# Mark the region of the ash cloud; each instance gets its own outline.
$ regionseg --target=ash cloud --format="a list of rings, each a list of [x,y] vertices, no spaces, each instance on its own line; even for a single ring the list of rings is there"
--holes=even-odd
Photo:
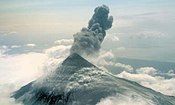
[[[74,35],[74,42],[71,48],[70,52],[73,53],[77,53],[81,55],[83,54],[90,55],[95,53],[98,52],[101,47],[101,44],[104,39],[104,38],[106,35],[106,30],[107,30],[112,27],[113,18],[112,16],[108,16],[109,12],[109,8],[105,5],[104,5],[97,7],[94,11],[94,15],[92,17],[89,21],[88,26],[87,28],[82,28],[82,30]]]

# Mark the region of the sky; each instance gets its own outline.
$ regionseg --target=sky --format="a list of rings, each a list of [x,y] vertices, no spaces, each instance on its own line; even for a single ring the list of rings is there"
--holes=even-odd
[[[32,50],[37,51],[46,47],[50,47],[56,40],[61,39],[73,39],[73,34],[77,33],[82,27],[86,27],[88,22],[91,17],[93,13],[93,9],[98,6],[104,4],[108,5],[110,9],[110,14],[113,15],[114,19],[113,27],[107,32],[107,36],[103,43],[102,48],[108,50],[112,50],[119,57],[154,60],[158,61],[162,61],[175,62],[175,50],[174,46],[175,42],[174,40],[175,38],[174,34],[175,32],[174,28],[175,18],[175,0],[99,0],[101,1],[93,0],[73,0],[63,0],[65,1],[57,0],[0,0],[0,45],[9,47],[14,46],[22,46],[22,47],[8,51],[11,53],[18,53]],[[28,44],[34,44],[35,46],[29,48],[25,46]]]

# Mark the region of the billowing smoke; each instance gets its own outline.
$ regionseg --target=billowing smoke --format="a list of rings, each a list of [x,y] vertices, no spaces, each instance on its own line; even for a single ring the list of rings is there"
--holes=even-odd
[[[113,18],[112,16],[108,16],[109,12],[109,8],[105,5],[103,5],[96,8],[95,7],[94,14],[90,20],[87,28],[82,28],[82,30],[74,35],[74,42],[71,48],[71,53],[77,53],[81,55],[84,54],[88,55],[93,54],[96,52],[98,52],[101,46],[101,44],[103,40],[106,35],[106,30],[107,30],[112,27]]]

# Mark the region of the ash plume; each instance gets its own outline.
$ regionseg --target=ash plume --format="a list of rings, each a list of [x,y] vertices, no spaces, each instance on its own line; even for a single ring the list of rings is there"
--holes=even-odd
[[[98,52],[101,47],[101,44],[104,39],[104,38],[106,35],[106,30],[107,30],[112,27],[113,18],[112,16],[108,16],[109,12],[109,8],[105,5],[104,5],[97,7],[94,11],[94,15],[92,17],[89,21],[88,26],[87,28],[82,28],[82,30],[74,35],[74,42],[71,48],[70,52],[73,53],[77,53],[81,55],[83,54],[90,55],[95,53]]]

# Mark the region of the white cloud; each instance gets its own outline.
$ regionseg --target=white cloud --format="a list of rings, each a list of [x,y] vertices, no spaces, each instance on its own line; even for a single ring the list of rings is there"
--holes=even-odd
[[[119,73],[123,71],[133,72],[133,67],[129,65],[125,64],[119,63],[116,62],[116,58],[114,54],[113,55],[112,51],[103,51],[97,56],[93,57],[90,59],[88,59],[96,65],[102,68],[103,69],[111,71],[111,69],[115,69],[116,73]]]
[[[45,50],[44,52],[47,54],[48,58],[47,60],[43,66],[44,70],[47,71],[55,70],[58,65],[69,55],[69,51],[71,46],[59,45],[60,46],[55,46]]]
[[[118,47],[117,50],[119,51],[123,51],[127,48],[123,47]]]
[[[12,83],[16,82],[20,80],[28,80],[35,79],[35,75],[37,78],[41,73],[39,67],[41,67],[44,62],[45,59],[46,61],[47,56],[45,54],[39,53],[26,53],[28,54],[13,55],[9,55],[0,58],[0,74],[1,80],[0,78],[0,83],[7,83],[11,82]]]
[[[60,45],[72,45],[73,41],[72,39],[60,39],[62,40],[58,40],[54,42],[55,44]]]
[[[158,81],[153,77],[147,74],[132,74],[128,72],[124,71],[123,72],[117,75],[119,77],[134,81],[138,82],[139,83],[154,83]]]
[[[63,56],[63,57],[68,56],[69,52],[71,46],[59,45],[60,46],[55,46],[45,50],[45,54],[46,53],[51,57],[55,58],[59,58]]]
[[[106,52],[101,52],[98,56],[97,55],[95,59],[93,59],[95,58],[91,59],[93,63],[97,64],[98,65],[109,65],[109,62],[107,61],[112,61],[114,57],[113,53],[111,52],[113,51],[108,51]]]
[[[130,33],[133,34],[132,37],[133,38],[142,39],[146,39],[157,38],[155,39],[160,38],[164,38],[165,36],[165,34],[161,32],[155,31],[143,31],[136,33]]]
[[[40,53],[32,52],[23,54],[9,55],[4,55],[4,54],[8,48],[7,46],[1,46],[0,51],[4,56],[0,56],[0,100],[0,105],[22,105],[18,103],[15,103],[14,99],[12,99],[10,98],[10,94],[18,89],[22,86],[40,77],[43,73],[43,72],[47,72],[46,73],[52,70],[55,70],[58,66],[69,54],[69,50],[71,46],[64,43],[64,44],[52,47],[48,49],[47,49]],[[33,46],[35,45],[30,45],[29,43],[29,46]]]
[[[5,56],[5,53],[10,50],[7,46],[3,45],[1,46],[0,47],[0,57]]]
[[[115,96],[110,96],[106,98],[101,99],[100,102],[95,105],[157,105],[151,100],[149,100],[137,94],[129,93],[128,93],[124,95],[118,94]]]
[[[118,26],[112,28],[119,28],[117,29],[123,28],[130,27],[134,25],[134,22],[129,20],[123,19],[118,19],[120,20],[113,22],[115,23],[113,24]]]
[[[31,47],[35,47],[37,45],[33,44],[27,44],[24,46]]]
[[[110,33],[109,32],[108,37],[105,38],[105,40],[111,42],[115,42],[113,43],[120,41],[120,38],[118,37],[119,33]]]
[[[8,32],[10,31],[1,31],[0,34],[4,36],[9,35],[15,35],[19,33],[15,31]]]
[[[119,77],[134,81],[135,81],[142,85],[152,89],[160,92],[167,95],[174,95],[175,97],[175,89],[173,84],[175,84],[175,74],[173,70],[171,70],[167,73],[162,73],[162,74],[156,69],[152,67],[142,67],[135,70],[134,70],[132,66],[130,65],[119,63],[117,63],[115,59],[116,59],[115,55],[111,52],[113,51],[109,51],[105,52],[105,51],[101,53],[100,52],[99,56],[95,57],[93,57],[93,60],[91,59],[90,58],[91,62],[92,62],[100,67],[105,70],[111,71],[111,72],[116,74]],[[169,79],[165,79],[163,76],[166,75],[167,75],[172,78]],[[156,75],[161,74],[162,76],[158,76]]]
[[[163,73],[163,75],[167,75],[167,76],[175,78],[175,71],[171,69],[171,71],[170,69],[167,73]]]
[[[120,39],[116,36],[114,36],[112,40],[113,41],[119,41]]]
[[[12,45],[11,48],[18,48],[22,46],[19,45]]]
[[[115,63],[114,66],[122,71],[134,72],[133,71],[133,67],[130,65],[128,65],[120,63]]]
[[[156,76],[152,75],[152,72],[150,75],[150,72],[142,72],[139,74],[135,74],[124,71],[123,72],[117,75],[119,77],[134,81],[135,81],[144,86],[150,88],[154,90],[162,93],[166,95],[168,95],[175,96],[175,90],[174,86],[175,82],[175,78],[165,79],[165,78],[160,76]],[[145,70],[148,71],[150,70]]]
[[[156,68],[150,67],[142,67],[138,69],[136,69],[136,71],[138,74],[142,74],[155,75],[156,74],[158,70],[154,69]]]
[[[2,83],[15,82],[21,80],[27,80],[36,79],[35,76],[37,77],[42,74],[41,72],[42,70],[40,69],[44,69],[43,66],[45,67],[48,64],[52,61],[54,62],[54,60],[56,61],[64,59],[69,55],[69,52],[70,46],[58,45],[60,46],[55,46],[48,49],[44,50],[44,52],[40,53],[33,52],[22,54],[11,55],[7,55],[2,57],[0,57],[0,78],[1,76],[0,83]],[[2,54],[6,51],[7,47],[8,46],[2,46],[1,53]]]
[[[11,98],[9,98],[11,93],[12,92],[16,90],[17,88],[16,89],[16,84],[2,84],[4,85],[0,85],[0,91],[1,89],[0,96],[0,104],[3,105],[23,105],[19,103],[17,103],[15,101],[15,99]]]
[[[0,57],[0,91],[1,89],[0,96],[0,105],[21,105],[19,104],[15,103],[14,99],[12,99],[10,98],[10,94],[16,90],[23,85],[24,85],[37,78],[42,75],[42,66],[43,62],[47,59],[47,56],[45,54],[39,53],[26,53],[28,54],[12,55],[7,55],[3,57]]]
[[[13,35],[18,33],[16,31],[12,31],[7,34],[9,35]]]

